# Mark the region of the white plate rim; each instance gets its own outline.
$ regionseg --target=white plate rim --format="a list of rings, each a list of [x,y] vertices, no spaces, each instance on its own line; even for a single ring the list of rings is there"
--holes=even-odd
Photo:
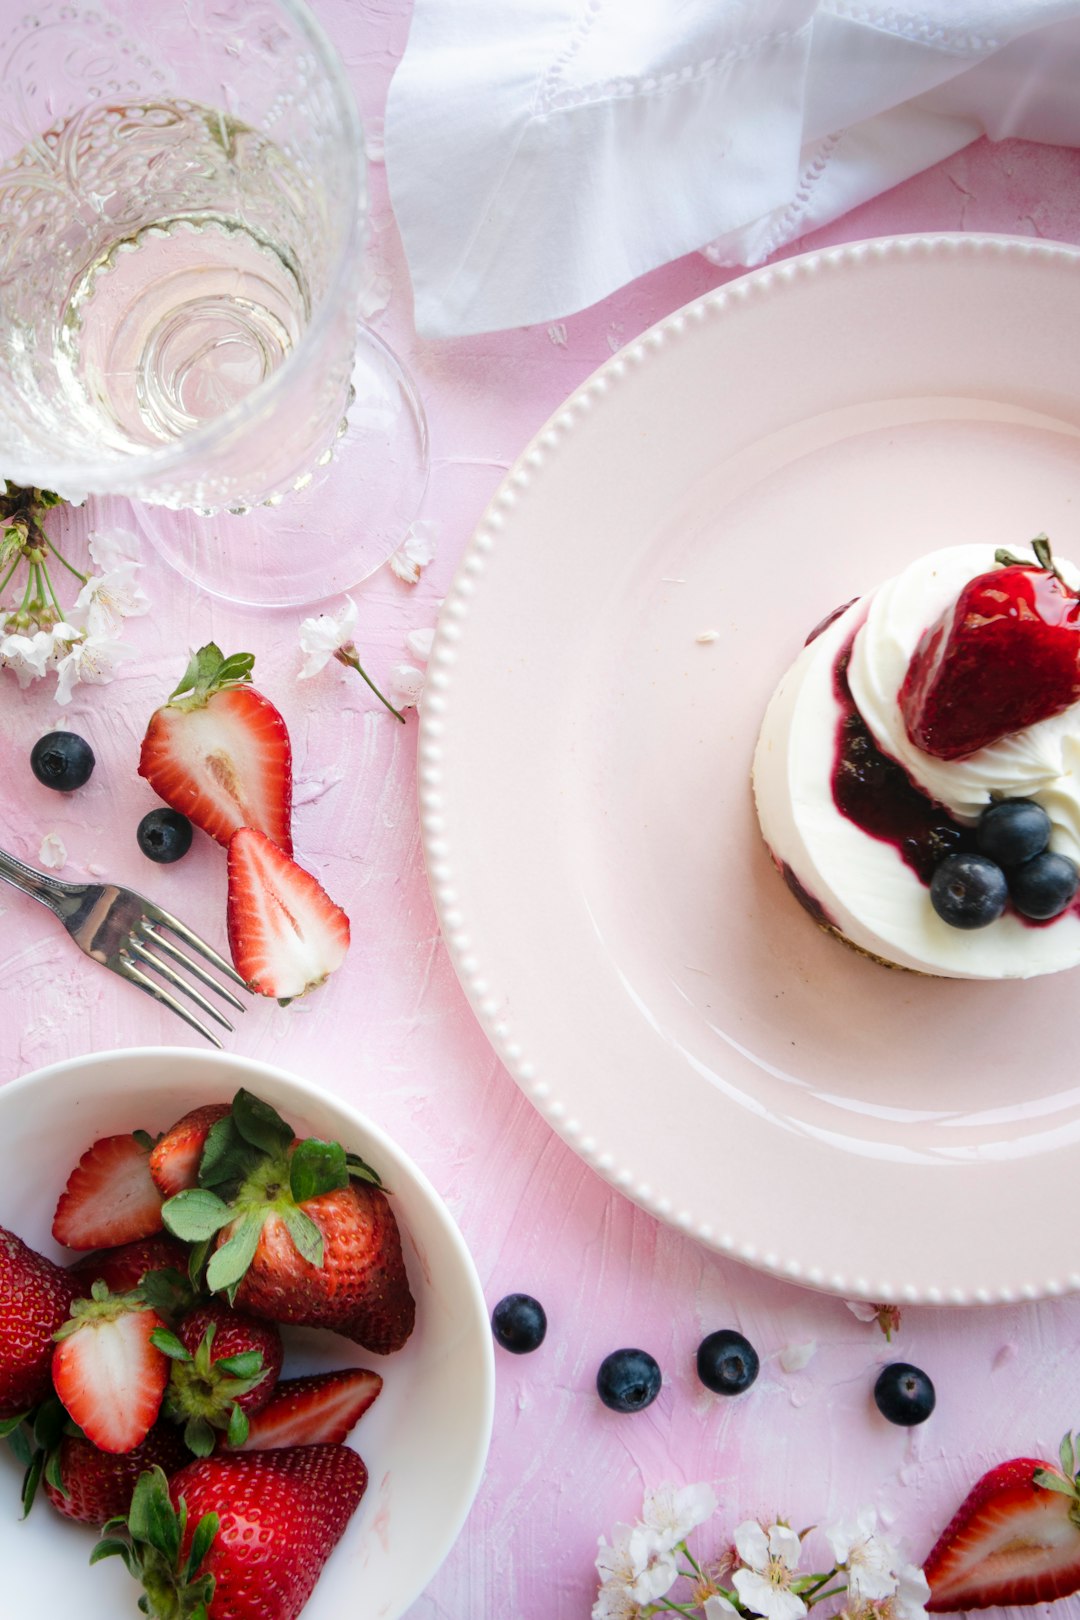
[[[641,1181],[577,1123],[571,1102],[559,1093],[557,1079],[538,1074],[531,1056],[500,1016],[507,994],[496,964],[478,955],[475,921],[462,901],[461,874],[446,836],[444,763],[453,714],[453,670],[473,602],[482,587],[487,564],[516,508],[526,501],[532,484],[550,470],[564,441],[627,378],[641,376],[651,357],[698,326],[752,300],[780,297],[798,283],[876,258],[927,259],[940,255],[1057,262],[1080,270],[1080,249],[1069,244],[997,233],[906,233],[850,242],[804,254],[747,273],[667,315],[597,368],[553,413],[510,467],[476,526],[450,584],[440,612],[420,708],[417,785],[421,839],[428,879],[444,941],[459,981],[490,1044],[519,1087],[562,1139],[606,1181],[656,1218],[688,1233],[707,1247],[781,1279],[823,1292],[873,1302],[973,1306],[1052,1297],[1080,1290],[1080,1269],[1061,1276],[944,1291],[933,1282],[874,1287],[834,1269],[808,1265],[791,1255],[760,1253],[751,1233],[719,1235],[711,1224],[676,1215],[662,1188]]]

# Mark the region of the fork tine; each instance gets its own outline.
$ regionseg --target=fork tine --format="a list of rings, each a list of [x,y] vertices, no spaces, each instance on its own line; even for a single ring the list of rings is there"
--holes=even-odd
[[[132,953],[175,988],[188,996],[198,1008],[231,1033],[234,1027],[209,1000],[196,988],[175,971],[167,962],[163,961],[133,936],[127,942],[125,950]]]
[[[177,1000],[144,974],[126,956],[122,956],[115,970],[118,974],[143,989],[156,1000],[169,1007],[191,1027],[197,1031],[221,1051],[222,1045],[218,1038]]]
[[[247,984],[229,963],[177,918],[155,905],[148,904],[145,909],[150,921],[159,923],[167,927],[189,946],[219,970],[233,983],[247,990]]]
[[[139,926],[140,936],[151,941],[174,961],[182,966],[209,988],[213,990],[238,1012],[246,1011],[244,1003],[216,979],[198,962],[181,950],[163,935],[157,932],[151,922],[144,919]]]

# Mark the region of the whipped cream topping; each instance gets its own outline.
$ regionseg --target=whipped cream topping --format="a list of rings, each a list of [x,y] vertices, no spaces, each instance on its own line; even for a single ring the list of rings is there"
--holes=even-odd
[[[957,760],[941,760],[922,751],[908,739],[898,697],[910,659],[924,633],[953,603],[972,578],[996,568],[993,545],[969,545],[942,549],[920,558],[875,590],[863,625],[856,634],[848,674],[853,698],[879,748],[898,762],[924,793],[945,806],[960,823],[974,824],[991,798],[1033,798],[1045,807],[1053,825],[1050,847],[1080,864],[1080,704]],[[1080,588],[1080,572],[1071,564],[1055,558],[1063,578],[1074,589]],[[1038,562],[1028,546],[1009,548],[1018,560]]]

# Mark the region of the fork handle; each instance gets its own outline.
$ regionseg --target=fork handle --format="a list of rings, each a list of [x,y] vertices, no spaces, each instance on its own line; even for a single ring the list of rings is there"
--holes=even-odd
[[[0,849],[0,878],[30,896],[40,901],[54,911],[72,896],[75,887],[31,868],[4,851]]]

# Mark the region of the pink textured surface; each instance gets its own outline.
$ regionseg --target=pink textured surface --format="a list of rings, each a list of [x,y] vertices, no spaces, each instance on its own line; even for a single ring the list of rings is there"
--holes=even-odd
[[[713,1479],[726,1505],[715,1538],[746,1514],[784,1512],[795,1524],[822,1523],[872,1501],[920,1561],[971,1481],[990,1463],[1015,1454],[1050,1453],[1065,1428],[1080,1421],[1075,1397],[1080,1304],[1070,1299],[987,1311],[908,1311],[892,1348],[837,1302],[755,1276],[652,1221],[587,1171],[518,1094],[476,1027],[441,947],[419,853],[414,780],[414,720],[399,728],[339,666],[298,685],[297,612],[260,616],[199,599],[150,555],[144,577],[155,611],[129,628],[140,656],[111,688],[79,688],[70,710],[57,712],[47,691],[2,686],[0,844],[34,864],[43,834],[57,831],[68,849],[67,878],[98,871],[148,890],[212,938],[224,943],[224,856],[203,838],[177,868],[150,868],[134,845],[134,826],[155,800],[134,771],[148,712],[175,683],[189,648],[209,639],[256,653],[258,684],[279,703],[292,731],[297,770],[296,850],[353,917],[353,947],[345,967],[323,991],[286,1011],[261,1002],[247,1013],[233,1046],[337,1088],[380,1121],[433,1178],[470,1242],[491,1304],[510,1289],[534,1292],[549,1310],[549,1340],[535,1357],[500,1356],[495,1436],[487,1476],[464,1534],[411,1620],[566,1620],[589,1613],[596,1535],[637,1512],[643,1487],[667,1479]],[[559,326],[434,345],[411,336],[408,285],[378,163],[371,265],[390,280],[390,303],[374,324],[409,359],[431,415],[433,463],[423,515],[439,525],[439,555],[414,589],[383,571],[361,590],[358,643],[376,677],[403,657],[406,631],[429,625],[469,532],[508,465],[562,397],[625,340],[726,276],[697,257],[677,262]],[[188,1040],[177,1020],[82,962],[43,911],[6,889],[0,896],[0,1078],[86,1050]],[[1080,240],[1080,154],[1017,144],[979,145],[859,210],[798,247],[895,231],[968,228]],[[408,27],[403,0],[326,1],[318,7],[352,74],[364,116],[373,128]],[[594,1396],[594,1370],[607,1351],[628,1343],[650,1348],[664,1368],[665,1388],[653,1409],[633,1419],[604,1412]],[[693,1376],[693,1352],[704,1331],[738,1325],[761,1351],[763,1373],[750,1395],[728,1403],[703,1391]],[[61,717],[93,742],[99,766],[85,791],[65,800],[36,785],[26,763],[32,742]],[[877,1367],[896,1356],[924,1365],[938,1385],[939,1408],[926,1427],[906,1433],[879,1420],[869,1396]],[[784,1373],[778,1352],[813,1339],[818,1349],[803,1372]],[[1047,1188],[1047,1219],[1069,1219],[1069,1190]],[[851,1221],[904,1222],[899,1208],[851,1210]]]

